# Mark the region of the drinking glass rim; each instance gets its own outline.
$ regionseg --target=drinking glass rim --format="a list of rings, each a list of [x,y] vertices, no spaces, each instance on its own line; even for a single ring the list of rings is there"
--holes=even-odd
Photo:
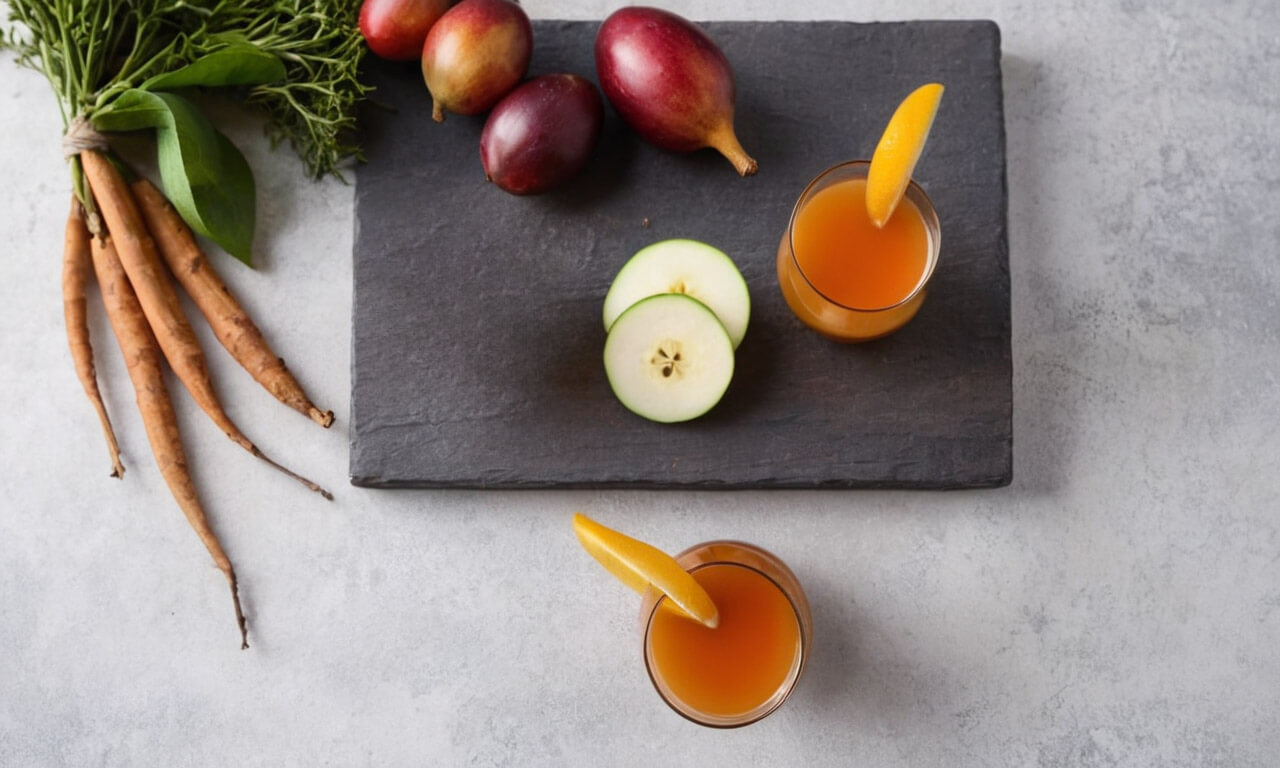
[[[646,672],[661,700],[676,713],[688,720],[702,726],[723,729],[738,728],[758,722],[774,712],[793,694],[807,660],[805,647],[807,636],[799,608],[786,589],[774,578],[760,569],[750,565],[729,560],[716,560],[698,564],[687,571],[692,573],[707,567],[725,565],[739,567],[755,572],[770,582],[783,595],[791,609],[797,628],[797,658],[787,676],[778,689],[785,691],[771,706],[755,715],[752,709],[740,716],[710,715],[730,722],[710,722],[685,712],[675,705],[659,685],[649,654],[651,631],[654,617],[664,601],[670,599],[664,594],[660,595],[651,608],[646,618],[642,647]],[[707,544],[736,544],[737,542],[720,541]]]
[[[882,312],[900,307],[915,299],[925,288],[936,268],[941,244],[940,224],[936,225],[937,233],[938,249],[930,249],[930,256],[924,272],[915,288],[903,299],[893,304],[875,308],[853,307],[831,298],[811,281],[798,261],[794,239],[794,225],[802,203],[813,188],[828,175],[841,169],[853,166],[870,166],[870,160],[857,159],[840,162],[827,168],[815,176],[806,186],[798,197],[790,215],[787,228],[787,243],[790,260],[796,272],[815,293],[827,302],[847,311],[870,314]],[[927,205],[935,222],[937,222],[936,208],[926,191],[911,178],[903,194],[903,198],[907,198],[907,191],[912,190],[920,196]],[[926,213],[916,204],[917,211],[921,216],[927,231],[929,228]]]

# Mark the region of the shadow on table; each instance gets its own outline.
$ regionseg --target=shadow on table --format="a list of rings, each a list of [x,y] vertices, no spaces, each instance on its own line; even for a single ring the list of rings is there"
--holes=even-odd
[[[1058,341],[1073,310],[1069,287],[1061,282],[1062,260],[1072,256],[1054,247],[1057,236],[1054,222],[1056,193],[1050,165],[1062,148],[1053,144],[1050,133],[1062,93],[1046,63],[1006,54],[1002,61],[1007,142],[1009,243],[1012,295],[1012,350],[1014,365],[1014,490],[1036,494],[1052,493],[1067,484],[1079,442],[1080,382],[1070,380],[1073,372],[1062,362],[1065,351]]]
[[[844,721],[862,721],[859,727],[866,727],[870,722],[883,723],[903,720],[918,707],[922,698],[933,700],[936,692],[921,690],[921,680],[931,678],[919,659],[911,659],[897,653],[900,644],[875,638],[875,626],[857,615],[857,607],[846,585],[818,582],[811,578],[806,588],[814,620],[813,641],[805,674],[789,706],[807,709],[823,718]]]
[[[802,702],[820,711],[837,710],[843,708],[856,693],[858,632],[836,632],[835,628],[848,625],[839,619],[843,612],[841,604],[847,597],[834,585],[818,582],[805,584],[813,619],[813,637],[805,673],[796,690],[793,705]],[[853,626],[862,627],[856,621]]]

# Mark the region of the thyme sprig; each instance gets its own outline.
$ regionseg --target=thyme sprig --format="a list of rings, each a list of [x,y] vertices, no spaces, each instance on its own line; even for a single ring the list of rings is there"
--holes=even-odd
[[[18,63],[43,72],[58,99],[64,126],[80,116],[90,119],[120,95],[161,73],[171,72],[231,43],[247,43],[281,58],[287,74],[283,81],[237,90],[234,94],[266,118],[266,131],[273,144],[288,140],[313,176],[340,175],[338,166],[346,157],[360,157],[353,135],[356,109],[369,90],[359,79],[360,63],[366,50],[357,27],[358,3],[340,0],[87,0],[9,0],[10,18],[17,26],[0,35],[0,44],[17,52]]]

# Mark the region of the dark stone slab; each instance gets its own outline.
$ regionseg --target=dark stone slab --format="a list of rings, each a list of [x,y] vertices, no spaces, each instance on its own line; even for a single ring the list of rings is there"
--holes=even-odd
[[[714,151],[672,155],[643,144],[610,112],[601,146],[591,168],[567,188],[539,198],[515,198],[484,182],[477,148],[483,120],[451,116],[443,126],[429,121],[430,101],[415,65],[371,64],[379,104],[363,117],[368,164],[358,170],[355,250],[351,477],[356,485],[394,487],[964,488],[1007,484],[1011,478],[1011,372],[1004,134],[998,27],[990,22],[884,23],[706,23],[735,68],[738,86],[737,133],[762,166],[759,176],[741,180]],[[774,275],[775,249],[797,195],[814,175],[839,160],[868,156],[897,101],[918,85],[936,79],[948,87],[928,147],[916,173],[940,213],[944,242],[929,298],[914,321],[891,338],[859,346],[835,345],[806,330],[784,305]],[[612,397],[602,366],[601,302],[616,270],[645,243],[685,236],[717,244],[738,262],[752,291],[753,315],[729,394],[706,418],[679,425],[651,424],[628,412]],[[595,79],[592,51],[597,22],[537,21],[533,74],[567,70]]]

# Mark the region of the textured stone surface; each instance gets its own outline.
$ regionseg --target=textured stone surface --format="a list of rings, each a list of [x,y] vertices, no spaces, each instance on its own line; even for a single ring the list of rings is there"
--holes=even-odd
[[[66,206],[66,171],[57,156],[58,117],[44,80],[0,60],[0,390],[0,764],[7,766],[480,766],[723,765],[1271,768],[1280,743],[1280,262],[1280,6],[1269,2],[1192,3],[869,0],[860,3],[674,0],[667,5],[697,18],[993,18],[1002,26],[1008,138],[1016,457],[1011,488],[969,492],[382,492],[347,487],[352,188],[307,182],[287,152],[271,153],[248,120],[231,131],[259,172],[261,273],[219,259],[230,282],[320,401],[337,409],[340,422],[328,433],[272,402],[208,340],[211,366],[231,411],[266,448],[334,487],[338,501],[327,505],[244,457],[182,395],[176,403],[201,492],[241,576],[254,648],[240,653],[222,581],[164,489],[148,453],[119,357],[101,332],[99,363],[130,471],[111,481],[95,421],[74,379],[62,338],[57,261]],[[758,542],[786,559],[809,589],[817,631],[810,673],[781,712],[740,732],[707,732],[680,719],[659,702],[645,677],[634,624],[638,601],[579,551],[568,524],[575,508],[671,550],[722,535]],[[600,18],[618,4],[601,0],[525,1],[534,17]]]
[[[922,22],[903,24],[812,24],[710,23],[708,29],[735,67],[738,137],[762,166],[758,176],[744,180],[713,150],[678,156],[646,145],[610,111],[601,145],[587,173],[561,190],[535,198],[516,198],[483,181],[477,149],[482,120],[451,117],[443,127],[433,124],[420,73],[413,64],[373,67],[383,109],[370,109],[365,127],[371,163],[360,169],[356,195],[351,473],[356,484],[379,486],[873,487],[952,488],[1006,484],[1011,470],[1011,376],[1004,147],[998,31],[990,22]],[[776,247],[797,197],[811,178],[838,160],[869,156],[895,104],[917,84],[937,79],[948,84],[933,140],[916,173],[940,212],[943,247],[924,307],[910,325],[886,340],[853,347],[831,343],[804,329],[780,297],[775,268]],[[615,273],[632,254],[652,241],[687,236],[719,246],[737,261],[752,294],[752,319],[729,392],[709,415],[684,425],[658,425],[632,415],[615,400],[602,367],[601,302]],[[593,22],[539,22],[532,74],[572,71],[594,77]]]

